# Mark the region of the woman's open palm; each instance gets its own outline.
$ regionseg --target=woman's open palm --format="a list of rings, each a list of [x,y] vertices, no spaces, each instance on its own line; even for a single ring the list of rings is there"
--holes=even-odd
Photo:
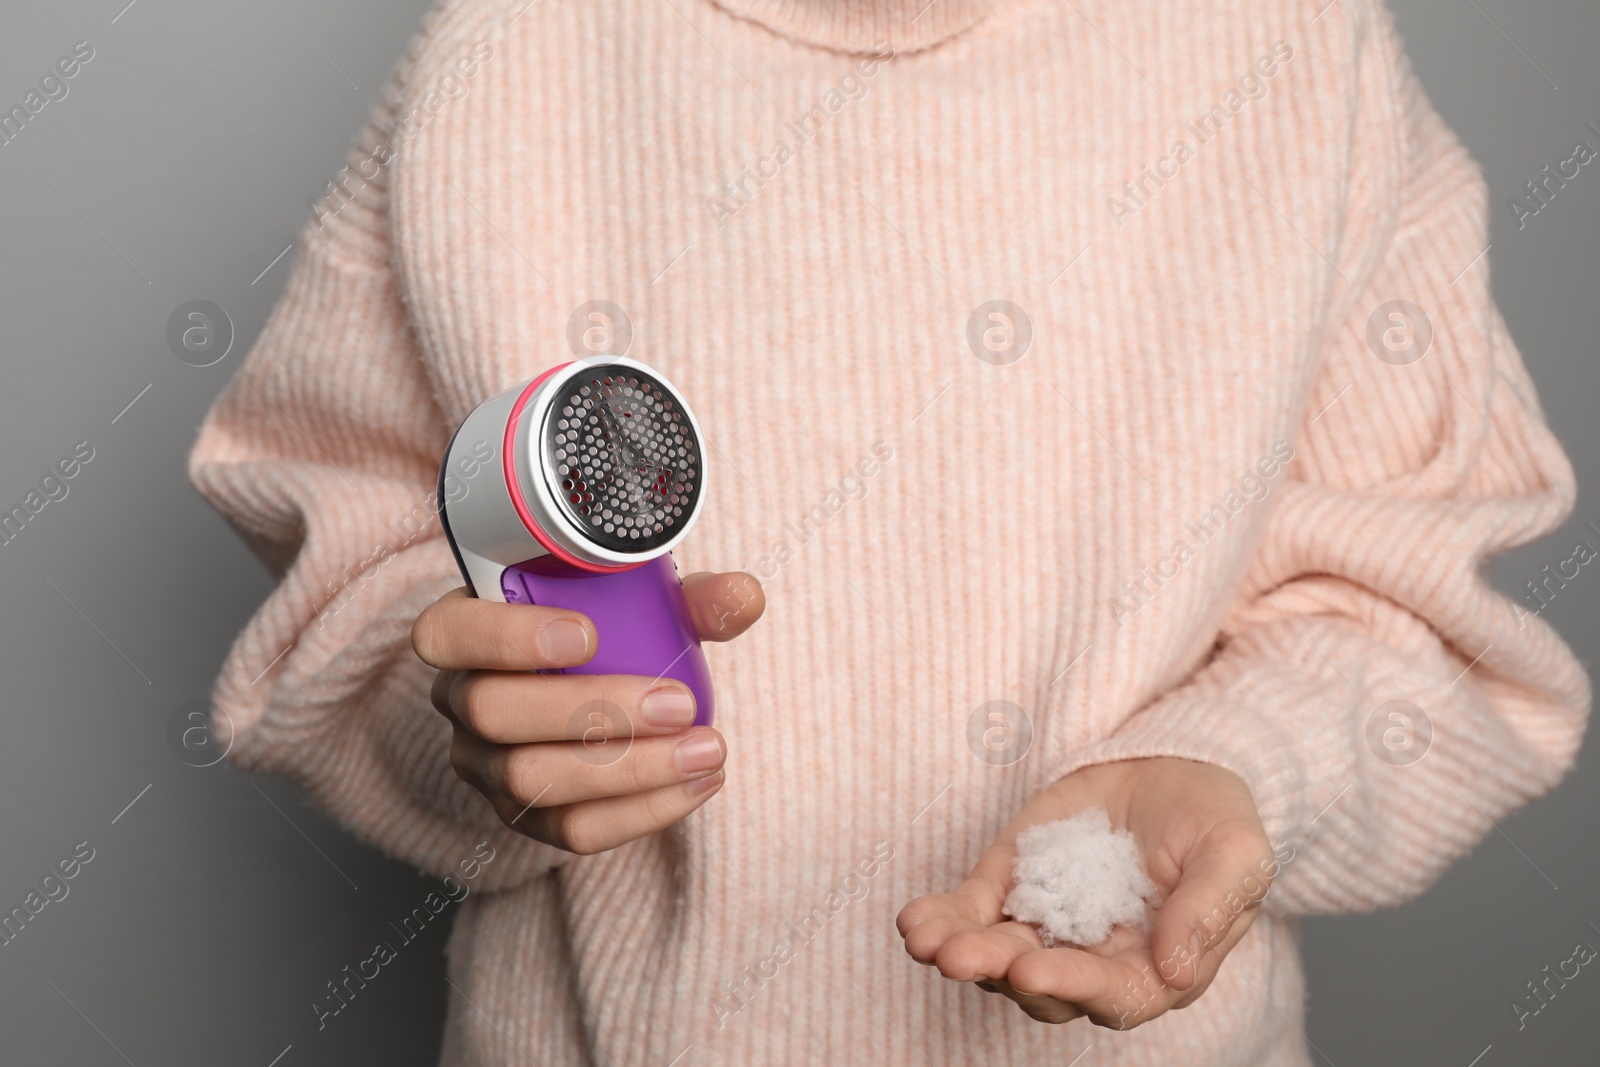
[[[1247,785],[1222,767],[1173,758],[1149,758],[1097,765],[1071,774],[1036,795],[988,848],[964,881],[949,892],[918,898],[903,908],[896,922],[909,952],[919,962],[936,966],[945,977],[1008,996],[1035,1020],[1060,1023],[1085,1015],[1098,1025],[1126,1029],[1196,1000],[1212,982],[1226,955],[1247,931],[1278,867]],[[1159,896],[1151,907],[1149,930],[1118,927],[1106,941],[1093,947],[1045,946],[1034,927],[1005,917],[1001,908],[1013,885],[1016,835],[1029,826],[1073,817],[1092,808],[1104,808],[1114,827],[1131,832]]]

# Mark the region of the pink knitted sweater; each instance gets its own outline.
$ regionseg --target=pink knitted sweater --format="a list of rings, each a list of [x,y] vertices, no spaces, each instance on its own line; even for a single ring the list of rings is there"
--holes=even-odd
[[[1486,584],[1484,556],[1551,531],[1574,503],[1573,475],[1489,294],[1485,181],[1419,89],[1378,0],[1073,0],[449,0],[437,8],[396,69],[344,169],[312,211],[285,296],[200,431],[190,477],[282,580],[235,644],[215,689],[241,767],[288,775],[361,838],[440,876],[493,847],[454,923],[445,1064],[1067,1064],[1091,1045],[1093,1065],[1304,1064],[1297,916],[1380,907],[1416,896],[1510,809],[1551,787],[1575,759],[1589,703],[1587,678],[1558,636]],[[729,753],[727,785],[684,825],[605,854],[579,859],[510,833],[448,766],[448,734],[408,635],[418,611],[460,581],[430,502],[449,433],[479,400],[570,356],[573,310],[598,298],[624,308],[633,356],[657,366],[689,396],[711,441],[712,494],[680,567],[751,570],[766,583],[769,612],[747,636],[709,651]],[[1157,754],[1216,762],[1244,777],[1286,862],[1258,920],[1197,1005],[1127,1032],[1032,1023],[1010,1004],[919,966],[904,953],[892,917],[913,896],[951,887],[1030,795],[1084,764]]]

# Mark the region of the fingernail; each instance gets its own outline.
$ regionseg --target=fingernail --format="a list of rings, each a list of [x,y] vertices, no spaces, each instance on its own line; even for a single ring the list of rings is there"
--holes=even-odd
[[[542,630],[538,639],[539,647],[546,660],[556,665],[575,665],[585,661],[589,651],[588,631],[580,624],[566,619],[558,619],[547,624]]]
[[[641,702],[640,715],[647,724],[654,727],[685,727],[693,722],[695,715],[695,704],[692,695],[680,688],[658,688],[648,693]]]
[[[725,776],[724,772],[719,771],[688,783],[684,787],[688,795],[697,797],[704,795],[714,790],[722,784]]]
[[[674,751],[674,761],[680,773],[687,775],[711,770],[721,765],[723,758],[721,746],[715,734],[707,732],[689,737],[677,745]]]

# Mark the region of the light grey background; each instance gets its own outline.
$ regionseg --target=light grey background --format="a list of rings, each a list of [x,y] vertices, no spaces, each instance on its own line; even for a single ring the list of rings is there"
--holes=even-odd
[[[254,339],[284,282],[293,253],[269,267],[295,236],[425,7],[424,0],[135,0],[9,0],[0,16],[0,102],[10,106],[78,39],[94,46],[96,57],[0,156],[0,502],[16,500],[78,441],[89,440],[96,457],[1,556],[0,911],[10,910],[78,841],[90,841],[96,856],[0,956],[0,1058],[7,1064],[342,1064],[434,1064],[445,1001],[441,925],[407,948],[350,1010],[316,1033],[310,1002],[326,979],[365,954],[390,919],[418,904],[430,881],[348,838],[284,783],[182,764],[168,749],[164,731],[174,707],[204,696],[231,639],[270,587],[261,567],[183,479],[183,461],[201,415]],[[1425,897],[1393,912],[1308,921],[1311,1039],[1325,1062],[1343,1065],[1593,1064],[1600,1035],[1600,973],[1583,973],[1520,1031],[1510,1004],[1581,939],[1600,946],[1600,871],[1595,845],[1600,803],[1593,745],[1560,790],[1506,821]],[[1393,0],[1416,67],[1439,108],[1481,162],[1492,186],[1494,291],[1586,488],[1600,475],[1595,328],[1600,271],[1600,172],[1589,166],[1519,233],[1505,200],[1600,126],[1600,7],[1591,0]],[[179,363],[164,343],[168,314],[191,298],[211,299],[229,311],[239,333],[229,358],[202,370]],[[1565,557],[1600,502],[1587,490],[1565,531],[1499,561],[1495,578],[1508,592]],[[1586,568],[1546,612],[1588,662],[1595,660],[1600,577]]]

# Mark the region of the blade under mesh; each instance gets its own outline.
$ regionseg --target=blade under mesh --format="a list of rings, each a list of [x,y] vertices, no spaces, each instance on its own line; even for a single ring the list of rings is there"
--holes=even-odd
[[[673,393],[653,376],[630,367],[598,365],[568,380],[548,410],[543,435],[543,459],[551,490],[568,517],[596,544],[616,551],[643,552],[668,542],[692,513],[701,487],[701,451],[693,427]]]

